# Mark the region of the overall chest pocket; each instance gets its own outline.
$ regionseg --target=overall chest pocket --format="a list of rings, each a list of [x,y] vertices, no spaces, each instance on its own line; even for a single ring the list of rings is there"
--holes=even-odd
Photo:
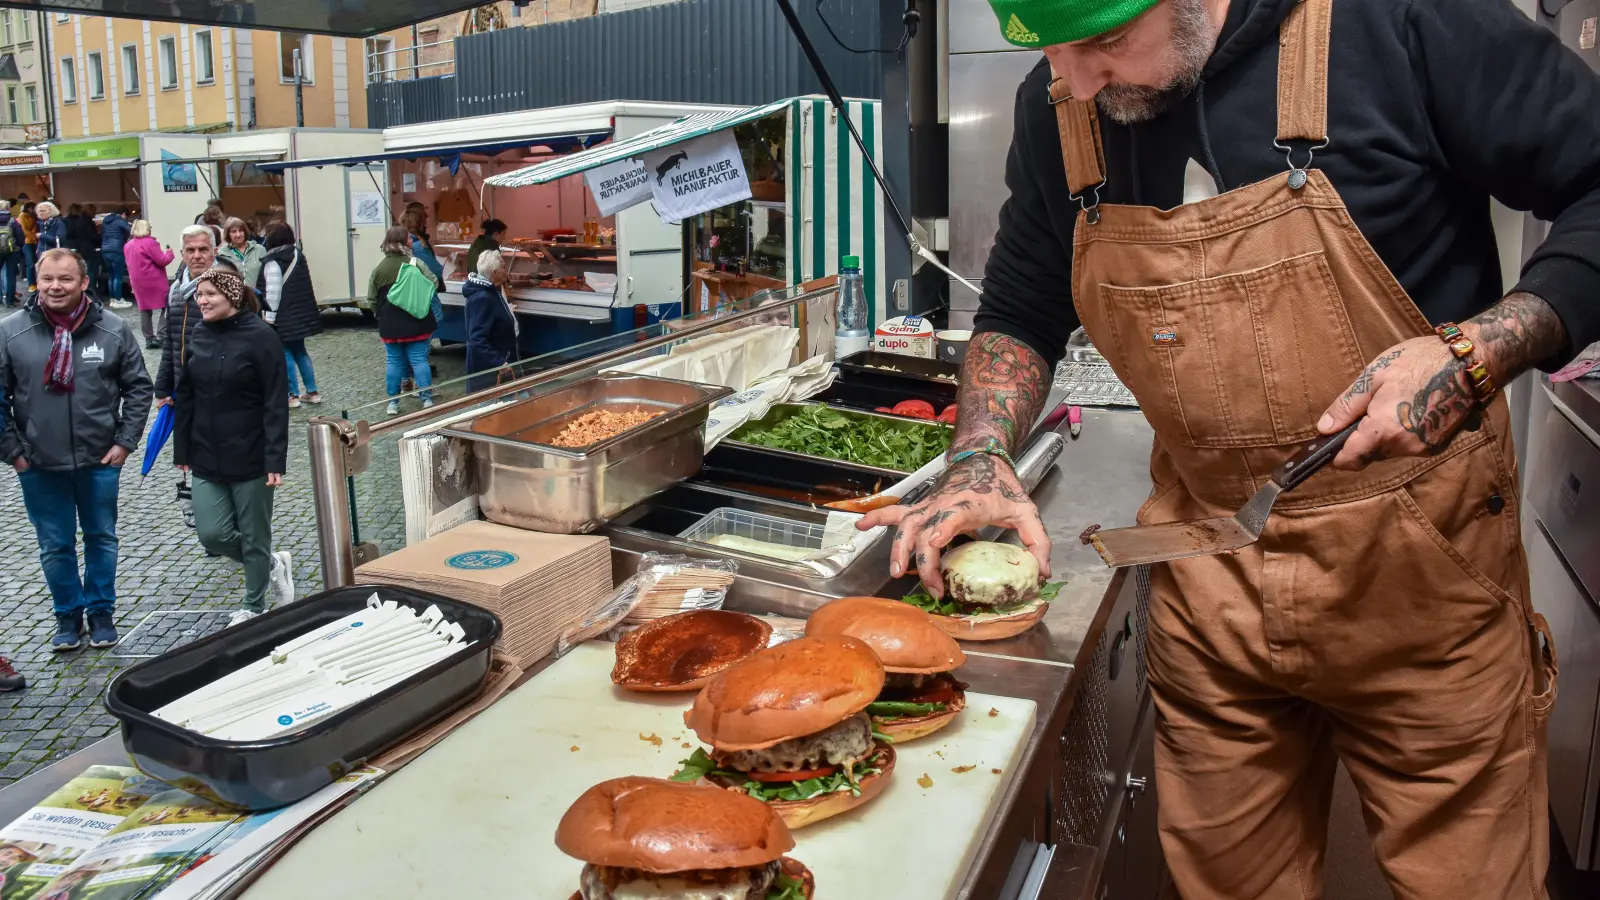
[[[1321,413],[1364,367],[1354,332],[1323,252],[1316,251],[1253,270],[1174,284],[1135,288],[1098,284],[1100,309],[1120,362],[1119,373],[1135,392],[1149,421],[1163,439],[1194,447],[1229,448],[1276,446],[1312,438]]]

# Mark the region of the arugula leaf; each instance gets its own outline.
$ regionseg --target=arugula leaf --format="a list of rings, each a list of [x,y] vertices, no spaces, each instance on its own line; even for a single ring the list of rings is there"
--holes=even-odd
[[[947,451],[953,432],[949,427],[935,423],[897,422],[870,416],[850,416],[824,405],[810,405],[772,425],[750,424],[739,429],[731,436],[736,440],[761,446],[909,472],[913,471]]]
[[[769,888],[765,900],[805,900],[804,885],[802,880],[780,873]]]
[[[953,615],[958,613],[958,604],[951,600],[940,600],[933,598],[924,585],[919,582],[915,589],[910,593],[904,596],[902,600],[932,614],[941,615]]]
[[[716,769],[716,765],[703,748],[698,748],[688,759],[679,761],[682,768],[671,777],[672,782],[693,782],[702,778]]]
[[[1061,581],[1059,582],[1048,582],[1041,586],[1037,598],[1048,602],[1055,600],[1067,582]]]
[[[946,704],[942,702],[875,701],[867,706],[866,710],[870,716],[889,718],[894,717],[919,717],[942,711],[946,708]]]

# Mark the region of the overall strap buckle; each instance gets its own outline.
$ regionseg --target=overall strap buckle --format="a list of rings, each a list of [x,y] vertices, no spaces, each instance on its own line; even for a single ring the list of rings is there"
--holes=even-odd
[[[1071,194],[1070,198],[1078,203],[1085,216],[1085,223],[1092,225],[1096,224],[1100,221],[1101,215],[1099,208],[1100,202],[1100,190],[1107,182],[1103,180],[1098,183],[1090,186],[1083,191],[1075,194]]]
[[[1288,178],[1288,186],[1293,190],[1297,191],[1303,188],[1308,182],[1308,170],[1312,167],[1315,153],[1329,146],[1331,140],[1325,136],[1319,143],[1306,147],[1306,158],[1303,166],[1296,166],[1293,156],[1295,148],[1274,138],[1273,145],[1278,151],[1284,152],[1289,173]]]

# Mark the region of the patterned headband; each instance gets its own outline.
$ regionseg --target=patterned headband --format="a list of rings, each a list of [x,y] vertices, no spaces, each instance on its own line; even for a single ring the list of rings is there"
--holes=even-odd
[[[211,283],[218,290],[228,298],[234,307],[240,307],[244,297],[244,282],[238,274],[224,269],[212,269],[201,275],[197,280]]]

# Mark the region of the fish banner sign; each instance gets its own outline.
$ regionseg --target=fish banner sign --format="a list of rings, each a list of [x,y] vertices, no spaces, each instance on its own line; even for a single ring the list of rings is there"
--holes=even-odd
[[[663,221],[678,222],[701,213],[750,198],[753,194],[732,128],[724,130],[645,154],[643,159],[655,205]]]

